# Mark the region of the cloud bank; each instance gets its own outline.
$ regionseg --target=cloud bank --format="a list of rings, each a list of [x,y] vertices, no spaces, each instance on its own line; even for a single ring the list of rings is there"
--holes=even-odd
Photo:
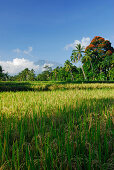
[[[52,67],[53,70],[57,65],[57,63],[55,62],[43,60],[38,60],[38,62],[33,63],[35,62],[28,60],[30,59],[25,59],[24,57],[22,58],[17,58],[19,57],[15,58],[11,61],[4,61],[0,59],[0,64],[2,67],[2,68],[6,74],[8,72],[9,75],[13,75],[12,76],[17,74],[26,68],[31,69],[29,70],[33,69],[35,71],[35,75],[36,74],[42,73],[41,72],[46,70],[45,66]],[[19,54],[17,55],[22,55],[22,54],[30,56],[29,58],[34,56],[31,55],[31,53],[33,49],[32,47],[28,47],[28,49],[26,50],[22,50],[18,48],[12,50],[13,52]]]
[[[28,60],[24,58],[15,58],[11,61],[0,61],[0,66],[1,64],[2,68],[6,74],[8,71],[8,74],[12,76],[16,75],[20,72],[26,68],[31,69],[29,70],[33,69],[35,72],[35,74],[38,74],[42,72],[42,71],[46,71],[48,69],[44,68],[47,66],[52,68],[53,70],[56,66],[57,67],[56,63],[50,61],[40,60],[36,63],[35,63],[32,61]],[[39,63],[42,61],[44,63]]]
[[[0,61],[0,65],[1,65],[5,73],[7,72],[11,75],[13,75],[17,74],[26,68],[31,69],[35,69],[33,70],[37,73],[39,70],[39,65],[35,65],[34,62],[28,60],[23,58],[19,59],[21,58],[16,58],[11,61]]]
[[[67,49],[71,48],[75,49],[75,46],[78,44],[82,44],[80,45],[84,46],[85,49],[90,43],[90,38],[88,37],[83,37],[81,41],[77,40],[76,40],[72,43],[65,46],[65,50],[69,50]]]

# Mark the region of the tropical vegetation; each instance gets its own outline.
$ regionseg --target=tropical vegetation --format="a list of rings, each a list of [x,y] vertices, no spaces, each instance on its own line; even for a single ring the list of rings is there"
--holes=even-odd
[[[96,36],[86,48],[86,49],[79,44],[76,45],[74,50],[73,50],[71,55],[70,60],[66,60],[63,67],[58,67],[58,65],[55,69],[51,70],[53,69],[47,65],[45,65],[44,70],[43,72],[37,75],[35,74],[34,69],[30,70],[27,68],[17,75],[13,76],[9,76],[8,73],[4,74],[1,65],[0,68],[0,80],[22,81],[36,81],[34,80],[43,81],[101,81],[114,80],[114,49],[111,45],[110,41],[106,40],[100,36]],[[71,63],[75,63],[79,62],[81,67],[77,67]]]
[[[110,170],[114,169],[114,139],[114,78],[114,48],[112,47],[110,42],[101,37],[96,36],[86,48],[82,47],[81,44],[77,44],[68,60],[67,59],[62,67],[57,67],[54,69],[45,64],[44,71],[40,74],[36,75],[33,69],[25,69],[17,75],[11,76],[4,72],[4,71],[0,65],[0,145],[0,170],[39,170],[37,169],[46,170],[56,169],[60,170],[63,169],[68,170],[72,169],[83,170]],[[79,62],[80,67],[76,67],[76,62]]]

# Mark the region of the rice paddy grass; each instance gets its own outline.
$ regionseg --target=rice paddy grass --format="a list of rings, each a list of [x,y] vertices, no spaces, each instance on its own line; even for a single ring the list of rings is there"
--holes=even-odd
[[[107,81],[101,82],[90,82],[92,83],[85,81],[87,82],[80,82],[82,81],[78,82],[77,81],[75,82],[68,82],[52,81],[30,81],[26,82],[28,81],[18,82],[20,81],[16,82],[11,82],[12,81],[8,82],[0,82],[0,92],[7,91],[44,91],[59,90],[57,89],[61,90],[78,89],[102,89],[106,88],[110,89],[108,88],[114,89],[114,85],[113,82],[110,81],[108,84]]]
[[[19,169],[42,169],[69,169],[84,169],[88,170],[93,169],[102,169],[106,170],[114,168],[114,142],[113,138],[114,132],[114,84],[78,84],[60,84],[59,89],[54,87],[54,83],[53,86],[50,86],[51,90],[47,91],[32,91],[0,92],[0,169]]]

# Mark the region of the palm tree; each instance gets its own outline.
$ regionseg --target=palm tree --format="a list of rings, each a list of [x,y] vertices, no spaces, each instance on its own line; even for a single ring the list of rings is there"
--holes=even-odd
[[[84,57],[83,58],[82,62],[85,62],[89,60],[93,74],[93,80],[94,78],[94,72],[93,68],[92,61],[93,52],[91,51],[86,50],[85,53]]]
[[[60,69],[58,65],[52,72],[55,78],[55,80],[58,80],[58,74]]]
[[[91,60],[92,62],[92,58],[93,52],[89,51],[86,51],[84,56],[83,61],[88,61],[89,59],[92,70],[93,72],[93,68]]]
[[[52,72],[52,67],[48,66],[50,65],[46,65],[42,68],[44,69],[44,74],[45,72],[49,81],[51,70]]]
[[[72,78],[72,82],[74,78],[73,77],[72,70],[72,66],[73,66],[71,62],[68,60],[66,60],[64,64],[65,70],[68,72],[70,72]]]
[[[84,51],[83,52],[84,48],[84,47],[80,45],[82,44],[78,44],[74,47],[76,47],[76,49],[72,51],[71,60],[73,63],[77,63],[77,62],[81,61],[82,57],[83,57],[82,54]],[[85,80],[86,78],[85,73],[83,67],[81,63],[81,67],[83,74]]]

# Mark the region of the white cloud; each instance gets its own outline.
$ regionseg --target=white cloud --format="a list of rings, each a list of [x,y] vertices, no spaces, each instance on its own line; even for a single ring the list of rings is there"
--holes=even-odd
[[[48,70],[46,69],[48,68],[44,68],[47,66],[52,68],[53,66],[53,64],[46,63],[42,66],[41,70],[44,71]]]
[[[31,46],[27,48],[29,49],[27,50],[20,50],[19,48],[15,49],[13,49],[13,53],[14,52],[18,54],[23,53],[21,54],[25,54],[29,56],[33,57],[30,53],[32,52],[33,48]]]
[[[13,61],[0,61],[0,65],[2,66],[3,70],[5,70],[6,73],[7,71],[10,75],[14,75],[17,74],[26,68],[30,69],[34,69],[34,70],[37,74],[39,71],[39,65],[35,65],[32,61],[27,60],[23,58],[19,59],[20,58],[17,58],[13,59]]]
[[[33,48],[32,47],[28,47],[28,50],[24,50],[23,53],[28,55],[31,56],[33,56],[29,53],[32,52]]]
[[[18,48],[16,49],[14,49],[13,52],[18,53],[18,54],[22,51]]]
[[[67,49],[71,48],[75,49],[75,46],[78,44],[82,44],[80,45],[84,46],[84,48],[88,46],[90,43],[90,38],[88,37],[83,37],[81,41],[77,40],[76,40],[72,43],[65,46],[65,50],[69,50]]]
[[[83,37],[81,41],[82,46],[87,47],[90,43],[90,38],[88,36],[87,38]]]

